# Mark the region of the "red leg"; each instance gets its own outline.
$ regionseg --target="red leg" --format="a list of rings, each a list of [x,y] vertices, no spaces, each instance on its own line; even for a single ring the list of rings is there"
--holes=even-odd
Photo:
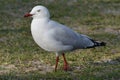
[[[56,59],[55,71],[57,70],[57,66],[59,61],[59,56],[57,56]]]
[[[65,56],[64,52],[62,55],[64,60],[64,70],[67,71],[68,69],[68,65],[67,61],[65,57]]]

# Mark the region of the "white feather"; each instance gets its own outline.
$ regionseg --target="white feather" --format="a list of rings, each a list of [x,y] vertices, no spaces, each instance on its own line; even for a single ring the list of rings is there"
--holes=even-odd
[[[94,44],[90,39],[88,36],[77,33],[72,30],[66,26],[59,23],[55,21],[51,20],[50,20],[49,16],[49,12],[48,12],[47,8],[42,7],[40,6],[36,6],[38,7],[34,7],[32,11],[30,12],[35,15],[33,15],[33,19],[31,25],[31,29],[32,35],[36,43],[42,48],[48,51],[60,52],[69,51],[77,49],[81,49],[91,46],[95,45]],[[41,12],[37,12],[37,10],[41,10]],[[47,13],[46,15],[43,13]]]

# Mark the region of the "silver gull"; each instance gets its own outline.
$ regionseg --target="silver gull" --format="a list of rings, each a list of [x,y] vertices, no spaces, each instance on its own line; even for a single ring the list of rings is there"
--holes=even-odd
[[[32,17],[33,19],[31,25],[31,31],[34,41],[43,49],[47,51],[54,52],[56,53],[56,59],[55,72],[57,69],[57,67],[59,59],[59,55],[62,54],[64,61],[64,70],[68,70],[68,64],[66,60],[64,52],[65,53],[67,51],[72,51],[78,49],[82,49],[93,48],[99,46],[105,46],[105,44],[107,43],[103,42],[96,41],[85,35],[81,34],[78,33],[69,28],[65,25],[59,23],[50,19],[50,14],[47,8],[43,6],[39,5],[37,6],[36,6],[32,9],[30,13],[25,14],[24,17]]]

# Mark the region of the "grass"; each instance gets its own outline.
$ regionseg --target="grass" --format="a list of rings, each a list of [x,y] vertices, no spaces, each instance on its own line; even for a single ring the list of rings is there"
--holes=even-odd
[[[24,0],[20,1],[16,0],[6,0],[8,1],[1,0],[0,3],[0,37],[0,80],[38,80],[42,79],[51,80],[102,80],[119,80],[120,78],[120,45],[120,14],[119,16],[120,10],[119,11],[120,4],[119,6],[120,2],[119,0],[91,0],[93,1],[87,0],[75,0],[71,1],[65,0],[40,0],[42,1],[36,0],[37,1],[29,0],[30,1]],[[67,52],[66,56],[71,70],[67,72],[62,71],[63,61],[62,57],[60,57],[59,70],[56,72],[53,71],[55,63],[55,54],[53,53],[47,52],[38,47],[33,40],[30,30],[30,26],[31,18],[27,19],[23,18],[23,15],[28,12],[33,8],[33,6],[37,5],[40,4],[46,6],[50,11],[52,19],[60,22],[69,26],[76,31],[90,36],[95,39],[107,42],[107,46],[93,49],[81,50],[77,50],[73,52]]]

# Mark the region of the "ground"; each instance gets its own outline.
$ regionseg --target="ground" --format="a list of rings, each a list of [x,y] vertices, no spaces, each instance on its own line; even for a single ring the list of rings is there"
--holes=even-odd
[[[63,0],[10,0],[1,0],[0,3],[0,58],[0,80],[38,80],[42,79],[51,80],[103,80],[120,80],[120,25],[120,1],[118,0]],[[88,49],[78,50],[71,52],[67,52],[66,55],[69,64],[70,70],[66,72],[62,70],[63,66],[63,59],[61,56],[57,72],[54,71],[55,61],[55,54],[51,52],[47,52],[40,48],[33,40],[30,30],[30,25],[32,18],[23,18],[24,14],[30,11],[35,5],[42,5],[46,6],[49,10],[51,15],[51,19],[59,22],[68,26],[72,29],[79,33],[81,33],[89,36],[97,40],[103,41],[107,43],[108,44],[104,47],[100,47],[92,49]]]

